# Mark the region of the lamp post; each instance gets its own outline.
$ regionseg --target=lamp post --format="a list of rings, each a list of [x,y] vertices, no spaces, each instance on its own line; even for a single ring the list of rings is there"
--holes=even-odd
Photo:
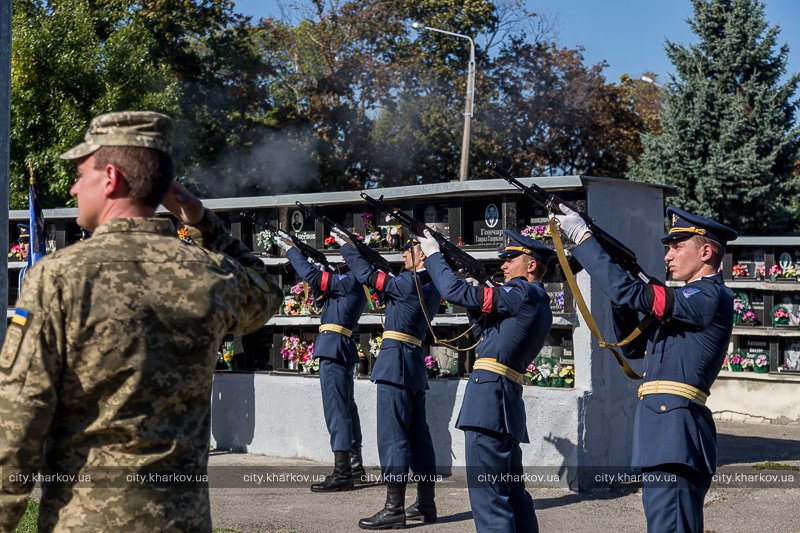
[[[469,158],[469,152],[471,129],[471,119],[473,114],[475,71],[475,52],[473,40],[468,36],[423,25],[422,23],[414,22],[411,27],[418,30],[426,30],[440,33],[468,40],[470,45],[470,49],[464,118],[464,127],[462,141],[461,159],[460,166],[459,181],[467,181]]]

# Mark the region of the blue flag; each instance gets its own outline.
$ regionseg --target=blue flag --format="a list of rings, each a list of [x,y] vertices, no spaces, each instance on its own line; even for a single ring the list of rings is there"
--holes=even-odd
[[[29,249],[28,266],[32,265],[44,256],[46,252],[45,246],[44,229],[44,219],[42,209],[39,202],[37,189],[35,184],[35,180],[31,178],[29,184],[29,222],[30,226]]]

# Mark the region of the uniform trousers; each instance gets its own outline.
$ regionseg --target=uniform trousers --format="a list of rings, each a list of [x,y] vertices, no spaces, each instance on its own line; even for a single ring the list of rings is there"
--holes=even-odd
[[[678,464],[665,464],[642,469],[642,483],[643,487],[642,498],[647,524],[647,533],[703,533],[703,505],[705,496],[709,489],[712,478],[711,474],[699,472],[686,465]]]
[[[378,448],[382,474],[387,483],[407,484],[409,468],[423,481],[434,481],[436,470],[435,454],[429,428],[426,419],[426,395],[425,391],[408,388],[397,384],[381,381],[377,383],[377,426]]]
[[[470,502],[474,520],[478,533],[490,532],[495,533],[537,533],[539,530],[532,497],[525,489],[522,461],[522,452],[518,442],[508,434],[496,432],[482,428],[470,427],[464,429],[465,433],[467,476]]]
[[[343,363],[322,357],[319,366],[319,374],[322,396],[324,416],[330,436],[330,444],[332,452],[347,451],[361,447],[362,439],[359,414],[354,398],[354,373],[355,363]]]

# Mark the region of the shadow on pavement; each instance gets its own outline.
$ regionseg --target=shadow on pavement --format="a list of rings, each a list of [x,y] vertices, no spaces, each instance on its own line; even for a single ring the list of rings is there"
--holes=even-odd
[[[473,516],[471,511],[452,514],[447,516],[438,516],[438,523],[454,523],[464,521],[473,521]]]
[[[743,436],[727,434],[718,434],[717,457],[717,466],[732,464],[749,463],[768,461],[795,461],[800,460],[800,441],[795,440],[779,439],[754,436]]]
[[[560,507],[585,501],[600,500],[610,500],[625,497],[639,490],[640,486],[633,484],[629,486],[609,488],[588,489],[578,493],[571,493],[552,498],[534,498],[536,510],[540,510]]]

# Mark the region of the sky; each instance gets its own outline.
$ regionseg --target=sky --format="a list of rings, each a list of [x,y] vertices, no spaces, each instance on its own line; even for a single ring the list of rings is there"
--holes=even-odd
[[[648,71],[656,73],[659,81],[667,81],[674,70],[664,51],[665,39],[684,45],[696,41],[686,21],[692,14],[691,2],[687,0],[526,0],[529,9],[546,17],[555,23],[558,45],[571,48],[583,46],[586,65],[592,65],[605,60],[609,65],[604,71],[607,81],[618,81],[620,76],[627,73],[636,78]],[[769,23],[780,27],[779,44],[787,43],[790,47],[788,69],[790,73],[800,72],[800,0],[766,0],[766,13]],[[281,4],[287,10],[294,0],[236,0],[237,10],[247,16],[281,18]],[[478,39],[476,46],[483,45]]]

